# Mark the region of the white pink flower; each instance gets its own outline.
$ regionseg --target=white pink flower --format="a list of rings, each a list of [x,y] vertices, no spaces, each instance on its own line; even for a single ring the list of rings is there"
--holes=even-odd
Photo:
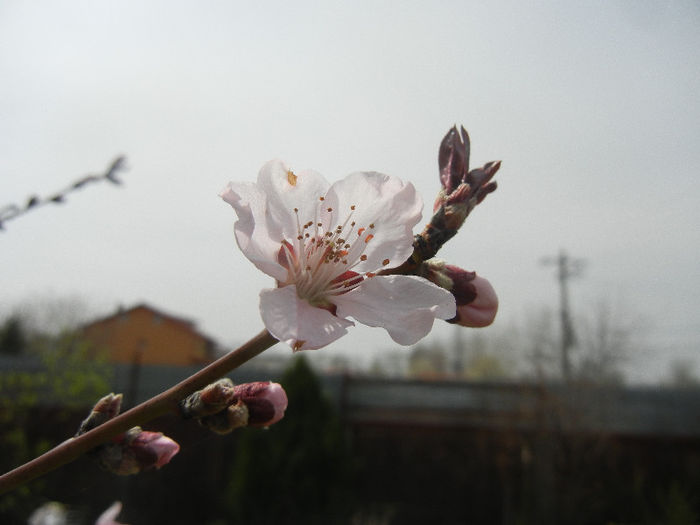
[[[116,501],[107,509],[99,516],[94,525],[127,525],[116,521],[117,517],[122,509],[122,502]]]
[[[398,266],[410,256],[413,250],[413,228],[421,218],[422,201],[412,185],[394,177],[374,172],[356,172],[330,186],[319,173],[308,170],[295,173],[278,159],[263,166],[255,183],[229,183],[219,195],[236,210],[235,237],[244,255],[259,269],[276,279],[278,287],[261,291],[260,308],[264,324],[270,333],[296,350],[321,348],[341,337],[353,323],[348,316],[365,325],[383,327],[396,342],[405,345],[414,344],[429,332],[435,318],[450,319],[456,315],[455,301],[450,293],[420,277],[404,275],[376,275],[380,269]]]

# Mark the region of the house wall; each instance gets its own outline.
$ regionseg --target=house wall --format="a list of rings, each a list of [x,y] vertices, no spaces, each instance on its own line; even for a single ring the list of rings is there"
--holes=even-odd
[[[147,308],[137,307],[85,327],[84,336],[99,348],[107,352],[107,359],[112,362],[169,365],[189,365],[206,362],[209,356],[209,341],[193,330],[188,323],[160,314]]]

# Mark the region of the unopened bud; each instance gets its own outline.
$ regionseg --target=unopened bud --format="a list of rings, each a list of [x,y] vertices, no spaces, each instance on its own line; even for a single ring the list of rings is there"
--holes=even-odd
[[[288,400],[285,392],[283,388],[280,384],[267,381],[263,382],[256,382],[239,385],[234,388],[234,397],[243,402],[247,406],[249,414],[248,425],[255,427],[263,427],[271,425],[282,419],[288,404]]]
[[[225,409],[215,414],[200,418],[200,424],[218,434],[227,434],[238,428],[247,426],[249,421],[249,411],[246,405],[240,399],[234,404],[229,406]]]
[[[193,417],[198,419],[200,424],[219,434],[226,434],[237,428],[248,426],[259,427],[266,427],[282,419],[288,403],[286,394],[281,385],[267,381],[241,384],[234,387],[230,379],[224,378],[191,395],[180,404],[180,411],[184,417]]]
[[[113,418],[119,414],[123,395],[111,393],[102,398],[97,402],[88,416],[81,424],[76,434],[76,437],[83,434]]]
[[[180,410],[183,417],[188,418],[207,416],[221,411],[234,401],[234,386],[232,381],[228,378],[223,378],[209,385],[203,389],[192,394],[180,403]]]
[[[423,263],[421,271],[423,276],[432,282],[452,293],[455,298],[457,309],[457,315],[448,322],[470,327],[484,327],[490,325],[495,318],[498,308],[498,299],[495,291],[489,281],[473,272],[468,271],[456,266],[447,264],[439,260],[433,259]]]
[[[440,145],[438,159],[441,184],[447,194],[450,194],[462,181],[464,174],[468,172],[469,167],[470,145],[470,140],[468,134],[465,129],[461,126],[461,137],[455,125],[452,127],[444,137]]]
[[[98,451],[100,463],[106,470],[119,475],[128,475],[155,468],[159,469],[170,461],[179,451],[180,447],[175,441],[158,432],[143,431],[140,427],[135,427],[114,439],[111,443],[102,446]]]
[[[491,283],[486,279],[475,274],[474,277],[462,285],[458,284],[460,279],[455,277],[455,281],[458,291],[455,296],[457,299],[457,316],[448,322],[450,322],[469,327],[484,327],[493,323],[498,310],[498,297]],[[475,298],[469,302],[462,304],[459,303],[459,294],[466,296],[471,293],[475,293]],[[463,272],[468,274],[469,272],[459,269]],[[469,291],[465,290],[468,286]],[[459,291],[461,287],[463,291]]]
[[[460,127],[461,137],[455,125],[444,137],[440,145],[438,159],[441,185],[445,196],[449,196],[461,186],[466,185],[468,190],[462,198],[466,197],[470,199],[475,197],[477,202],[481,202],[486,195],[496,189],[495,183],[488,183],[500,167],[500,161],[487,163],[484,167],[469,171],[470,139],[464,127]]]

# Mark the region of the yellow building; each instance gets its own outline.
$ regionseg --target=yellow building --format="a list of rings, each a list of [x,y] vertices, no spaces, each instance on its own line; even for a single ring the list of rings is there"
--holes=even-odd
[[[128,309],[120,309],[113,315],[91,322],[83,327],[83,337],[105,353],[106,359],[111,362],[150,365],[193,365],[205,363],[213,360],[215,346],[214,341],[198,332],[193,322],[161,312],[145,304],[140,304]]]

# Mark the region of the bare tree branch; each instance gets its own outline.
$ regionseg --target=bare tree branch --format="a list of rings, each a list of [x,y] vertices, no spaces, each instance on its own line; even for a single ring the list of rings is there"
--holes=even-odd
[[[40,207],[47,204],[60,204],[64,203],[68,194],[81,188],[91,183],[106,181],[114,185],[121,185],[122,181],[118,176],[118,172],[126,170],[126,158],[123,156],[118,156],[112,162],[108,168],[103,174],[95,175],[88,175],[77,180],[62,190],[42,198],[34,194],[28,198],[26,204],[22,205],[10,204],[0,208],[0,230],[5,230],[5,223],[22,215],[31,210],[35,210]]]

